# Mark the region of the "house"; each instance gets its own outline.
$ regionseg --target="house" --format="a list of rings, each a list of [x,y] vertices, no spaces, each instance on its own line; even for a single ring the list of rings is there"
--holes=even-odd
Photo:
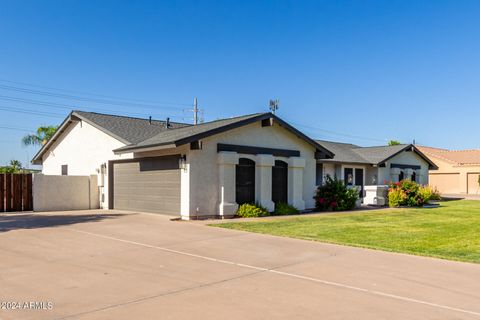
[[[321,184],[323,178],[327,175],[343,180],[349,185],[356,186],[361,190],[361,197],[365,197],[364,203],[375,205],[384,205],[386,202],[386,192],[388,187],[384,186],[390,182],[397,182],[404,179],[409,179],[425,185],[429,183],[429,170],[436,170],[437,166],[422,152],[414,144],[404,144],[389,146],[361,147],[357,145],[346,143],[342,143],[320,140],[316,141],[329,150],[334,153],[334,157],[329,159],[319,159],[317,165],[317,185]]]
[[[302,210],[315,207],[313,197],[316,186],[316,171],[317,160],[333,158],[334,154],[316,141],[308,137],[272,113],[261,113],[225,119],[194,125],[77,111],[73,111],[63,122],[56,133],[34,157],[33,163],[43,165],[43,175],[78,175],[83,176],[98,175],[101,208],[154,212],[175,215],[190,219],[210,217],[230,217],[234,215],[239,203],[256,202],[270,210],[279,202],[287,202]]]
[[[439,169],[434,171],[429,172],[430,185],[436,187],[441,193],[448,194],[472,194],[476,195],[480,194],[479,177],[480,179],[480,150],[451,150],[420,146],[418,148],[432,160],[437,165]]]
[[[312,139],[272,113],[260,113],[218,120],[196,125],[172,122],[79,111],[73,111],[63,122],[55,134],[34,157],[33,164],[42,164],[44,177],[36,180],[48,184],[56,176],[83,176],[96,179],[90,186],[85,197],[89,209],[94,201],[100,208],[160,213],[180,216],[184,219],[192,219],[212,217],[232,217],[241,203],[258,203],[272,212],[277,202],[288,203],[301,210],[313,208],[315,190],[322,182],[325,175],[330,174],[368,191],[369,185],[376,187],[387,181],[409,178],[422,183],[428,183],[428,170],[437,167],[413,145],[362,148],[354,145]],[[62,178],[55,180],[63,185],[69,181]],[[80,190],[78,186],[70,189]]]

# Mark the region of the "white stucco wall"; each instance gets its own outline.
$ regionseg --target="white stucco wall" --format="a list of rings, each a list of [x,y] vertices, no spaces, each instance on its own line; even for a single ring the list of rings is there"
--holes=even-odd
[[[386,162],[386,166],[378,168],[379,184],[383,184],[385,180],[388,182],[392,181],[391,172],[391,164],[414,165],[420,165],[421,167],[420,171],[421,177],[420,179],[417,179],[417,182],[421,184],[428,184],[428,174],[429,164],[422,158],[414,152],[408,151],[404,151],[394,157]]]
[[[97,209],[99,206],[98,196],[97,175],[87,176],[71,176],[51,175],[35,174],[33,177],[33,199],[34,211],[80,210]]]
[[[43,162],[42,173],[46,175],[61,175],[61,165],[68,164],[68,175],[86,175],[97,174],[96,169],[109,160],[131,158],[133,154],[115,155],[112,151],[126,145],[98,129],[83,121],[71,123],[66,132],[63,133],[61,138],[52,145],[42,158]]]
[[[306,162],[303,177],[303,199],[307,208],[314,208],[314,201],[316,162],[314,155],[315,150],[312,146],[280,126],[276,124],[271,127],[262,127],[260,121],[243,127],[234,129],[202,140],[202,150],[192,150],[187,155],[187,162],[189,166],[190,173],[189,178],[190,186],[189,190],[190,196],[190,200],[189,211],[191,215],[208,215],[217,214],[219,202],[219,171],[217,161],[218,154],[217,149],[218,143],[296,150],[300,150],[300,157],[305,159]],[[285,158],[277,157],[280,159],[285,160]],[[186,211],[181,213],[185,215]],[[244,157],[252,157],[252,155]]]
[[[131,158],[133,154],[114,155],[113,150],[124,146],[125,144],[87,123],[82,121],[72,123],[56,142],[52,145],[42,158],[42,173],[45,175],[61,175],[61,165],[68,165],[68,176],[87,176],[99,173],[97,171],[103,163],[108,163],[108,160],[123,159]],[[100,205],[104,208],[108,208],[108,175],[106,174],[104,178],[104,186],[99,186],[99,194],[104,193],[104,201]]]

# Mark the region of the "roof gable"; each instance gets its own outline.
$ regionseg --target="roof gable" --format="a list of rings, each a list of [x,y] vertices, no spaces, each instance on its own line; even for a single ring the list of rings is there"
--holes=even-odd
[[[67,129],[71,123],[79,121],[84,121],[101,131],[109,135],[125,144],[130,144],[139,142],[149,138],[163,131],[166,131],[165,121],[154,120],[138,118],[81,111],[72,111],[62,123],[55,134],[37,153],[31,161],[35,164],[41,164],[43,155],[61,136]],[[170,122],[170,128],[177,128],[189,126],[189,124]]]
[[[176,147],[207,137],[263,120],[272,119],[281,126],[294,134],[311,145],[324,156],[329,157],[334,157],[332,152],[287,123],[271,113],[257,113],[254,114],[231,118],[218,120],[205,123],[193,126],[168,130],[136,144],[133,144],[114,150],[114,152],[119,153],[130,152],[147,148],[152,148],[170,145]]]
[[[351,144],[328,141],[316,140],[318,142],[334,152],[335,154],[334,158],[330,160],[324,160],[332,162],[355,163],[375,165],[380,165],[399,154],[402,152],[410,150],[417,154],[429,164],[430,169],[437,169],[438,167],[425,155],[412,144],[403,144],[391,146],[385,146],[363,147]]]

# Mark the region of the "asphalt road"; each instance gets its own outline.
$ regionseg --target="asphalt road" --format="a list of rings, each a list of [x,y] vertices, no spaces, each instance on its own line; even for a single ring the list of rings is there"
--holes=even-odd
[[[135,214],[95,211],[76,211],[42,214],[4,214],[0,216],[0,319],[370,319],[480,319],[480,265],[463,263],[255,234],[209,227],[197,222],[170,221],[168,217],[150,214]]]

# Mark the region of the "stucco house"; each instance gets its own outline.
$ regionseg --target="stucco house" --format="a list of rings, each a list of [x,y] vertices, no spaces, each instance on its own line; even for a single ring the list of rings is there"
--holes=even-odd
[[[98,180],[98,208],[153,212],[181,216],[184,220],[211,217],[231,217],[235,214],[239,204],[256,202],[273,212],[275,203],[283,202],[291,204],[301,210],[313,208],[315,204],[313,198],[317,185],[321,184],[326,174],[335,175],[351,184],[367,189],[369,185],[381,185],[386,181],[408,178],[424,183],[428,183],[428,169],[436,167],[415,146],[407,145],[384,147],[362,148],[354,145],[314,140],[304,134],[272,113],[260,113],[219,120],[196,125],[79,111],[73,111],[63,122],[56,133],[34,157],[33,163],[43,165],[42,175],[96,176]]]
[[[429,183],[429,170],[436,170],[437,166],[422,152],[414,144],[404,144],[389,146],[362,147],[353,144],[319,140],[315,140],[320,144],[329,150],[334,154],[334,158],[322,159],[318,160],[317,167],[317,185],[321,184],[323,178],[327,175],[334,176],[350,185],[355,186],[361,190],[360,194],[366,204],[384,205],[386,201],[386,185],[390,182],[397,182],[404,179],[409,179],[425,185]]]
[[[273,114],[269,113],[254,114],[193,125],[133,118],[78,111],[73,111],[60,126],[57,132],[48,143],[44,145],[34,158],[33,163],[43,165],[43,175],[99,175],[100,207],[104,208],[156,212],[175,215],[188,219],[211,216],[230,217],[235,214],[239,203],[256,202],[273,211],[275,202],[289,202],[301,210],[314,207],[313,197],[316,186],[315,174],[317,159],[332,158],[333,153]]]
[[[438,170],[429,172],[430,185],[436,187],[441,193],[448,194],[471,194],[476,195],[480,194],[479,178],[480,176],[480,150],[452,150],[420,146],[418,148],[431,159],[438,166]]]

